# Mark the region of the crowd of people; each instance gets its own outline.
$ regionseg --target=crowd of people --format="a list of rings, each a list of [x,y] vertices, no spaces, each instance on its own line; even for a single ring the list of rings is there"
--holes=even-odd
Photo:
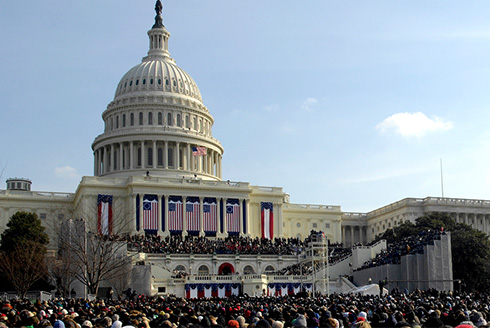
[[[206,237],[174,235],[163,237],[156,235],[146,234],[148,235],[133,235],[124,237],[128,244],[128,249],[140,252],[148,253],[191,254],[216,254],[271,255],[299,255],[303,249],[305,244],[297,238],[274,238],[273,240],[240,236],[231,236],[224,238],[210,238]]]
[[[13,300],[0,302],[0,327],[107,328],[139,327],[144,328],[164,327],[169,328],[272,328],[306,327],[345,328],[396,327],[422,328],[437,327],[457,327],[461,328],[488,327],[487,321],[490,315],[490,295],[477,293],[444,293],[433,290],[425,291],[417,290],[411,293],[395,291],[387,295],[334,294],[329,296],[318,295],[307,297],[292,296],[276,297],[250,297],[246,295],[224,298],[183,299],[172,296],[160,297],[150,297],[134,294],[113,300],[59,299],[44,301]]]
[[[364,263],[362,267],[361,267],[356,270],[362,270],[367,268],[389,264],[400,264],[402,255],[403,256],[411,254],[423,254],[424,250],[424,246],[434,242],[434,240],[439,239],[441,234],[446,233],[443,231],[428,230],[428,231],[419,233],[418,235],[413,235],[401,238],[393,243],[389,243],[386,250],[384,250],[379,253],[372,259]]]

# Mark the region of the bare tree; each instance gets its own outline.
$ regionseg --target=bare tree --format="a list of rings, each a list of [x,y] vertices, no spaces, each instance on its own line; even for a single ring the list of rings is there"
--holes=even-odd
[[[37,281],[46,275],[46,270],[45,255],[46,249],[44,245],[34,241],[14,245],[11,251],[2,251],[0,254],[0,270],[4,275],[12,284],[21,298],[24,298],[30,287]]]
[[[58,252],[58,256],[56,258],[55,256],[47,258],[47,269],[48,275],[51,280],[51,284],[57,287],[56,288],[61,297],[68,297],[70,292],[70,287],[72,283],[75,279],[72,261],[71,257],[65,252]]]
[[[69,258],[70,264],[64,267],[69,269],[66,273],[74,276],[74,278],[87,287],[88,292],[96,295],[102,282],[108,282],[118,280],[127,280],[128,273],[131,269],[131,258],[128,254],[127,249],[127,242],[121,238],[127,231],[131,215],[113,215],[110,228],[105,230],[100,228],[100,221],[96,214],[87,219],[71,219],[65,222],[60,231],[59,245],[61,257]]]

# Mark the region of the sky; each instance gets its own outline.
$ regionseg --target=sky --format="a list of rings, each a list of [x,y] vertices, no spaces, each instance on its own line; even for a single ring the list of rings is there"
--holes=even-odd
[[[191,75],[199,87],[204,103],[214,118],[213,135],[223,146],[223,180],[247,181],[252,185],[282,187],[291,197],[291,203],[338,205],[346,212],[367,212],[408,197],[424,198],[429,196],[474,199],[490,199],[490,26],[488,1],[423,1],[235,0],[164,0],[163,19],[170,36],[169,50],[178,65]],[[95,137],[103,132],[102,113],[113,98],[116,86],[124,74],[148,53],[147,32],[154,23],[154,0],[18,1],[0,0],[0,37],[1,43],[0,86],[0,174],[4,190],[6,178],[21,177],[32,179],[34,191],[74,192],[82,176],[93,176],[93,156],[91,145]]]

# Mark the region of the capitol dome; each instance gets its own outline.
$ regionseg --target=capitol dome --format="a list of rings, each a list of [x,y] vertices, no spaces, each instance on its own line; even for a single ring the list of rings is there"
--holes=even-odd
[[[150,175],[176,177],[186,176],[211,180],[221,180],[221,162],[223,149],[219,141],[212,137],[212,127],[214,120],[203,103],[199,89],[192,77],[175,63],[168,50],[168,42],[170,35],[163,24],[161,1],[157,0],[156,14],[154,26],[148,31],[149,43],[149,51],[140,64],[133,67],[123,76],[117,86],[114,98],[102,115],[105,125],[104,133],[98,136],[92,144],[94,155],[94,176],[113,176]]]

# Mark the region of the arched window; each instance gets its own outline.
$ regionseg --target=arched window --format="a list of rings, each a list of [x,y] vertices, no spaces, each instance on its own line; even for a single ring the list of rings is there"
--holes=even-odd
[[[178,265],[174,270],[174,271],[181,272],[186,272],[186,268],[182,265]]]
[[[159,166],[163,166],[163,149],[160,147],[159,146],[157,153],[158,151],[158,160],[157,165]]]
[[[182,125],[181,119],[181,115],[179,114],[177,114],[177,121],[176,125],[179,127],[183,126]]]
[[[185,127],[188,129],[190,129],[190,120],[188,115],[186,115],[185,120]]]
[[[173,156],[173,148],[170,148],[169,146],[168,150],[168,154],[167,159],[168,157],[168,163],[169,167],[173,167],[174,166],[173,163],[174,165]]]
[[[252,266],[248,265],[246,266],[245,266],[243,270],[244,274],[254,274],[255,272]]]
[[[116,116],[116,129],[120,128],[119,127],[119,116]]]
[[[110,124],[110,130],[113,130],[114,124],[114,119],[111,115]]]
[[[198,129],[197,124],[197,117],[194,117],[193,124],[193,129],[196,130]]]
[[[134,113],[131,113],[130,116],[130,125],[133,126],[134,124]]]
[[[153,164],[153,148],[150,147],[146,150],[148,151],[147,160],[147,164],[148,166],[152,166]]]
[[[122,119],[122,127],[125,127],[126,125],[126,114],[123,114]]]
[[[143,125],[143,114],[141,111],[139,114],[139,125]]]
[[[209,274],[209,268],[205,265],[201,265],[198,270],[198,274],[201,275],[205,275]]]
[[[158,125],[162,125],[163,123],[163,119],[162,114],[160,111],[158,114]]]
[[[173,124],[172,119],[172,115],[173,114],[169,113],[167,115],[167,124],[168,126],[172,126]]]
[[[137,166],[141,167],[142,163],[142,156],[141,147],[138,147],[137,152]]]
[[[148,124],[151,125],[153,124],[153,117],[152,112],[149,112],[148,115]]]
[[[275,272],[275,270],[273,266],[271,265],[269,265],[265,268],[264,273],[266,274],[270,274],[274,272]]]

